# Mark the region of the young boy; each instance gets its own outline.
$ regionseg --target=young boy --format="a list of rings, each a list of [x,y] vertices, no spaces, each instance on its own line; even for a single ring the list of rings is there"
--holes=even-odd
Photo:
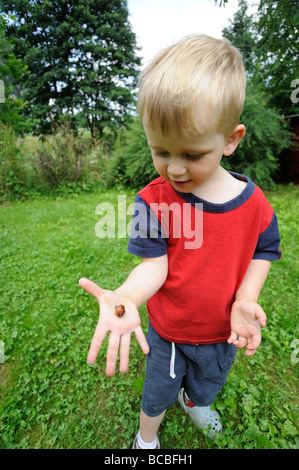
[[[248,177],[226,171],[220,165],[222,157],[233,153],[244,135],[246,127],[239,123],[245,96],[245,76],[240,53],[227,40],[219,40],[203,35],[188,37],[158,54],[141,75],[138,108],[151,150],[154,166],[160,176],[138,193],[128,250],[143,259],[131,273],[123,284],[113,292],[104,290],[89,280],[82,278],[79,283],[85,290],[96,297],[100,304],[100,317],[87,359],[89,364],[94,363],[106,333],[110,331],[107,354],[106,373],[109,377],[114,374],[119,349],[121,373],[128,371],[130,336],[133,331],[146,357],[146,373],[140,415],[140,428],[133,448],[159,448],[157,432],[166,410],[177,400],[198,427],[208,429],[211,438],[222,429],[219,414],[210,407],[223,385],[235,358],[236,348],[246,347],[245,355],[252,356],[261,342],[260,326],[266,326],[266,314],[257,303],[260,292],[268,274],[271,261],[280,258],[278,225],[275,214],[262,192]],[[138,309],[146,300],[149,319],[149,326],[146,340],[141,328]],[[124,304],[126,313],[120,318],[114,314],[115,305]]]

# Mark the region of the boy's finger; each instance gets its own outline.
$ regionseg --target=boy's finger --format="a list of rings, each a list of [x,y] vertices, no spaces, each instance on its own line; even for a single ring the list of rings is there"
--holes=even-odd
[[[261,340],[261,335],[259,334],[257,334],[253,336],[248,340],[247,350],[246,351],[247,355],[251,355],[255,354],[256,351],[260,344]]]
[[[150,349],[146,340],[146,338],[141,327],[137,327],[135,331],[134,330],[135,336],[144,354],[148,354],[150,350]]]
[[[246,338],[242,337],[241,337],[236,333],[233,331],[232,331],[230,336],[227,341],[230,345],[232,342],[235,346],[240,348],[244,347],[247,342]]]
[[[97,299],[98,299],[103,292],[103,289],[93,282],[88,279],[84,278],[81,278],[79,281],[79,285],[87,292],[92,295]]]
[[[249,349],[247,348],[245,352],[245,355],[248,356],[252,356],[256,353],[256,349]]]
[[[131,333],[127,333],[127,334],[122,335],[120,341],[120,361],[119,370],[121,373],[125,373],[128,371],[129,367],[129,355],[130,345]]]
[[[233,344],[238,348],[241,349],[245,347],[247,342],[247,339],[244,337],[240,337],[234,341],[233,340]]]
[[[237,342],[236,338],[236,335],[234,334],[230,334],[232,335],[228,338],[227,342],[230,344],[235,344],[236,340]]]
[[[100,324],[98,324],[93,337],[88,355],[87,359],[87,363],[90,365],[94,364],[98,355],[100,349],[106,335],[106,331],[105,330],[103,331],[99,325]]]
[[[113,376],[115,372],[118,353],[120,339],[119,336],[110,332],[108,344],[106,363],[106,370],[105,372],[107,376]]]

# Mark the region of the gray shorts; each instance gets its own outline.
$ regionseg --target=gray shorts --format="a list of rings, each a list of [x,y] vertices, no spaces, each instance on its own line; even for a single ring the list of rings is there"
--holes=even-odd
[[[192,402],[197,406],[207,406],[212,404],[225,383],[228,374],[233,364],[237,348],[232,344],[226,342],[206,345],[193,345],[173,343],[164,340],[153,328],[149,322],[147,337],[150,351],[146,358],[146,370],[141,407],[147,416],[156,417],[176,402],[179,390],[183,386]]]

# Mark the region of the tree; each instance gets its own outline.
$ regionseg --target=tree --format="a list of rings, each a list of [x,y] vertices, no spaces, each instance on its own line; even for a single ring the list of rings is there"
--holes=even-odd
[[[239,9],[229,27],[224,30],[224,35],[230,39],[233,44],[240,48],[245,58],[245,68],[250,63],[248,71],[253,82],[262,86],[269,96],[269,105],[275,107],[285,116],[299,113],[299,108],[295,100],[291,100],[292,88],[292,83],[299,78],[297,39],[298,35],[299,13],[298,0],[259,0],[257,12],[251,16],[247,14],[247,5],[245,0],[239,0]],[[223,5],[230,0],[217,0]]]
[[[7,126],[13,127],[16,132],[21,132],[25,129],[25,125],[22,114],[25,104],[21,98],[18,86],[28,74],[27,68],[20,59],[17,59],[13,51],[13,43],[5,38],[4,31],[8,20],[4,15],[0,13],[0,86],[1,90],[0,113],[0,121]]]
[[[254,15],[249,15],[246,0],[239,0],[239,9],[235,14],[229,26],[223,30],[223,36],[230,40],[242,53],[247,77],[247,86],[245,103],[241,121],[246,127],[246,134],[235,154],[229,159],[223,160],[226,168],[245,173],[264,188],[270,186],[273,178],[278,176],[279,162],[277,157],[283,149],[289,147],[292,135],[283,119],[281,113],[290,113],[290,90],[285,90],[282,84],[283,80],[282,69],[276,70],[272,67],[273,61],[266,57],[263,51],[262,43],[266,43],[267,39],[260,35],[259,21],[264,21]],[[272,88],[274,76],[277,80],[275,94]]]
[[[0,7],[8,13],[15,15],[15,20],[6,27],[6,36],[13,39],[15,46],[15,53],[18,58],[22,58],[30,71],[30,80],[26,81],[25,85],[29,103],[28,113],[40,120],[39,130],[47,132],[51,125],[51,119],[59,120],[59,113],[69,114],[75,126],[82,125],[89,128],[93,137],[101,137],[105,128],[114,129],[124,122],[126,114],[134,102],[133,91],[136,83],[140,59],[135,55],[136,39],[128,19],[127,1],[123,0],[62,0],[58,2],[51,0],[40,1],[36,0],[0,0]]]
[[[298,50],[299,16],[298,0],[260,0],[258,11],[258,18],[256,27],[260,40],[258,44],[262,66],[259,72],[260,79],[266,81],[267,88],[271,96],[270,103],[282,111],[286,115],[295,114],[299,113],[299,108],[291,99],[291,84],[294,80],[299,78]]]
[[[247,77],[252,77],[255,71],[258,59],[257,56],[256,44],[257,40],[255,34],[253,24],[253,19],[252,15],[248,15],[248,8],[245,0],[238,0],[239,10],[234,15],[233,20],[230,21],[230,25],[222,31],[223,36],[236,46],[241,51],[243,58],[243,62]]]

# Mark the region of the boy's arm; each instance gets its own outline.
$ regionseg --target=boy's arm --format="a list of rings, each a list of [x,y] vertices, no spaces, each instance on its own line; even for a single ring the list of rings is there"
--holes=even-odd
[[[128,298],[134,302],[137,308],[138,308],[158,291],[165,281],[168,274],[168,255],[164,255],[156,258],[143,258],[141,263],[135,267],[126,280],[120,287],[115,290],[115,292]]]
[[[232,307],[231,316],[231,335],[227,342],[235,344],[234,345],[239,348],[247,347],[245,354],[248,356],[254,355],[261,340],[261,326],[265,327],[267,319],[266,315],[261,306],[257,304],[258,298],[261,290],[266,280],[271,265],[271,261],[255,259],[251,261],[242,283],[236,295],[235,301]]]
[[[100,314],[98,322],[91,344],[87,360],[88,364],[94,364],[106,334],[109,332],[109,337],[106,362],[106,375],[111,376],[115,374],[116,363],[119,349],[120,363],[119,372],[127,372],[129,365],[129,351],[131,334],[134,332],[142,350],[146,355],[149,351],[149,348],[142,330],[139,314],[137,309],[157,291],[162,286],[166,279],[168,272],[168,257],[166,255],[156,258],[144,258],[140,264],[134,268],[122,286],[113,291],[105,290],[89,280],[84,278],[80,279],[79,283],[82,288],[95,297],[100,306]],[[115,314],[115,305],[125,305],[125,315],[119,318]]]

